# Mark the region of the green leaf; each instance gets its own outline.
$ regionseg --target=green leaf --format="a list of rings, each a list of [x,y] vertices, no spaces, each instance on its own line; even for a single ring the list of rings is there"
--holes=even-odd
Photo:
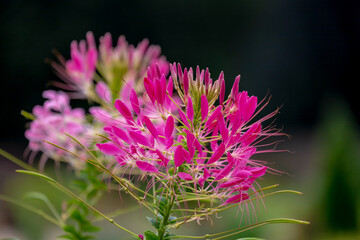
[[[101,229],[101,228],[94,226],[89,223],[87,224],[85,224],[81,227],[84,232],[93,232],[100,231]]]
[[[159,237],[154,233],[148,230],[149,231],[147,231],[143,234],[145,234],[145,240],[159,240]]]
[[[75,227],[71,225],[67,225],[64,227],[63,228],[64,231],[72,234],[77,235],[78,233]]]
[[[42,201],[49,209],[53,214],[58,221],[60,222],[60,217],[54,206],[45,194],[39,192],[31,191],[33,192],[29,192],[24,195],[24,199],[30,199]]]
[[[73,236],[69,234],[65,234],[65,235],[58,236],[57,238],[60,238],[73,240]]]
[[[155,229],[159,229],[160,223],[159,218],[155,218],[147,217],[147,218],[150,223]]]
[[[50,182],[56,183],[57,182],[53,179],[45,175],[31,171],[23,170],[16,170],[16,172],[21,173],[23,173],[39,177],[44,179]]]
[[[168,223],[171,224],[177,223],[176,222],[177,218],[174,216],[170,215],[168,219]]]

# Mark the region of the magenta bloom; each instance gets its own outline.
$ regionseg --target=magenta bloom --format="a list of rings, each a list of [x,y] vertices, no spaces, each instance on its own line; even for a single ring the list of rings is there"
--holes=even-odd
[[[35,152],[39,151],[43,153],[43,159],[50,158],[57,160],[67,161],[75,167],[80,167],[82,164],[81,160],[66,152],[43,141],[45,140],[65,148],[70,151],[78,153],[82,150],[79,145],[67,137],[65,133],[69,134],[77,139],[87,145],[85,137],[88,130],[88,126],[86,122],[84,110],[80,108],[72,109],[69,104],[69,97],[63,92],[58,92],[51,90],[43,91],[43,96],[46,100],[43,106],[38,105],[34,107],[33,114],[36,119],[30,123],[30,128],[25,133],[26,138],[29,140],[29,149]]]
[[[161,73],[168,74],[169,68],[165,57],[161,55],[161,50],[159,46],[153,45],[149,45],[149,41],[146,39],[139,43],[136,47],[129,45],[124,36],[120,36],[116,46],[113,46],[112,38],[110,33],[106,33],[100,40],[98,49],[92,32],[86,33],[86,40],[76,41],[71,42],[71,59],[67,60],[59,56],[59,63],[52,62],[53,67],[65,83],[56,82],[56,85],[68,91],[68,94],[73,98],[86,98],[92,101],[99,102],[102,104],[113,101],[120,96],[128,98],[131,89],[135,88],[137,93],[143,92],[142,80],[146,75],[148,66],[153,70],[158,69]],[[98,83],[95,85],[95,78]]]
[[[74,40],[71,44],[71,59],[65,60],[59,56],[60,64],[52,62],[53,67],[65,83],[56,83],[57,86],[69,91],[70,91],[72,98],[82,98],[90,95],[93,87],[93,80],[96,69],[96,66],[98,58],[97,55],[98,55],[93,34],[89,31],[86,36],[86,41],[82,40],[78,42]]]
[[[111,141],[97,144],[99,150],[105,154],[112,155],[120,168],[125,169],[140,169],[143,175],[156,175],[161,179],[176,183],[180,186],[189,185],[199,194],[207,194],[218,198],[225,204],[240,203],[249,198],[249,191],[256,192],[255,182],[267,172],[268,168],[253,158],[258,153],[277,151],[271,148],[266,150],[272,144],[261,144],[262,140],[281,133],[269,126],[263,127],[264,121],[275,115],[276,111],[260,119],[256,119],[258,112],[265,106],[258,103],[257,97],[248,95],[247,91],[239,92],[239,85],[240,76],[236,77],[232,91],[225,100],[225,83],[224,76],[222,72],[217,80],[213,81],[208,70],[200,70],[198,66],[194,75],[193,68],[183,70],[180,65],[170,64],[171,76],[166,79],[166,75],[149,69],[144,81],[145,94],[141,97],[131,94],[130,98],[115,101],[115,108],[120,116],[104,129],[107,133]],[[150,100],[152,107],[137,104],[147,98]],[[173,94],[173,85],[177,92],[177,96]]]

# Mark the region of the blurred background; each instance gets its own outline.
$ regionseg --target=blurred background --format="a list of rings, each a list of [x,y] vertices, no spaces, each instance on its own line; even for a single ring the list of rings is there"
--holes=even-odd
[[[90,1],[2,0],[0,4],[0,71],[1,75],[0,96],[1,111],[0,138],[0,147],[21,159],[27,144],[24,134],[26,120],[20,114],[21,110],[31,111],[34,105],[43,103],[41,92],[50,87],[49,82],[58,78],[44,60],[48,58],[55,59],[51,51],[55,49],[69,59],[70,41],[84,39],[86,32],[91,30],[97,39],[105,33],[110,32],[114,39],[123,34],[131,44],[136,44],[144,38],[148,38],[151,44],[160,44],[163,53],[170,62],[180,62],[183,66],[209,68],[214,79],[223,70],[229,93],[234,78],[241,73],[240,88],[261,99],[268,93],[273,96],[267,110],[282,106],[276,121],[278,127],[282,127],[292,137],[281,144],[280,148],[287,149],[292,153],[273,154],[266,157],[273,167],[287,173],[281,176],[269,176],[260,184],[265,185],[279,183],[279,189],[291,189],[303,192],[302,196],[286,195],[269,197],[265,199],[266,209],[260,204],[258,218],[287,217],[311,221],[311,225],[278,225],[265,227],[249,232],[243,236],[255,235],[266,239],[360,239],[360,184],[359,123],[358,94],[360,42],[360,2],[327,0],[223,1],[200,0],[196,1]],[[0,200],[0,239],[12,237],[27,240],[53,239],[60,234],[56,227],[34,215]],[[16,166],[0,156],[0,194],[5,194],[21,200],[26,191],[36,190],[48,192],[59,208],[63,195],[42,182],[15,174]],[[199,234],[240,225],[240,216],[234,222],[234,212],[228,212],[213,227],[209,224],[184,226],[184,231]],[[145,222],[146,211],[142,210],[123,216],[119,221],[140,231],[151,227]],[[104,223],[104,231],[100,232],[99,239],[118,239],[121,234],[109,224]],[[110,203],[117,207],[121,205],[114,197]],[[145,220],[140,224],[139,217]]]

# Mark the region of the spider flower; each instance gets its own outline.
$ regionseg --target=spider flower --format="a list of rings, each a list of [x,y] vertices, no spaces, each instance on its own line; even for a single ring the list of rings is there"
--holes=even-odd
[[[56,160],[69,162],[73,167],[78,168],[82,166],[81,160],[71,154],[69,154],[61,149],[46,142],[44,140],[60,146],[72,152],[79,153],[81,156],[81,149],[79,145],[67,137],[65,133],[69,134],[74,137],[83,142],[86,142],[86,135],[89,129],[85,117],[85,113],[83,109],[79,108],[72,109],[69,104],[69,99],[68,95],[60,91],[47,90],[43,92],[43,96],[46,100],[42,106],[38,105],[33,108],[33,114],[36,118],[30,124],[30,128],[25,133],[26,138],[29,140],[29,149],[35,153],[39,151],[43,153],[42,160],[43,165],[48,157]]]
[[[236,77],[230,94],[225,100],[225,85],[224,74],[221,72],[216,82],[211,79],[209,69],[201,70],[197,66],[195,76],[191,67],[183,70],[179,64],[170,64],[171,77],[166,79],[164,74],[149,71],[143,82],[146,94],[152,105],[151,111],[146,111],[143,107],[136,104],[128,104],[124,102],[137,102],[135,95],[128,99],[116,100],[115,105],[119,118],[103,128],[108,135],[104,142],[97,144],[98,149],[105,154],[114,156],[114,160],[124,173],[126,169],[139,169],[143,176],[156,176],[160,183],[166,181],[168,186],[178,186],[176,191],[184,195],[188,186],[194,193],[211,198],[217,198],[220,204],[228,204],[241,203],[248,198],[251,191],[258,195],[255,182],[269,170],[265,163],[255,159],[254,156],[261,153],[277,151],[272,143],[263,143],[264,139],[281,134],[271,126],[264,126],[264,122],[276,114],[277,110],[264,117],[255,119],[260,111],[267,103],[263,101],[259,103],[257,97],[251,96],[245,91],[239,92],[239,86],[240,76]],[[173,86],[177,90],[178,100],[173,93]],[[148,185],[156,185],[155,181],[150,181]]]
[[[165,57],[161,55],[161,50],[159,46],[155,45],[149,45],[149,42],[146,38],[135,47],[127,42],[124,36],[120,36],[116,46],[113,46],[111,34],[107,33],[99,39],[99,48],[96,47],[95,40],[91,31],[86,34],[86,40],[76,41],[71,42],[71,59],[65,60],[62,56],[58,56],[59,63],[52,62],[52,66],[65,83],[56,82],[57,86],[69,91],[68,94],[74,98],[86,98],[93,101],[101,101],[101,103],[112,102],[120,96],[128,95],[130,89],[135,88],[137,93],[145,91],[140,83],[146,74],[147,68],[158,69],[161,73],[168,74],[168,63]],[[111,94],[105,98],[104,91],[98,92],[95,81],[105,85]]]

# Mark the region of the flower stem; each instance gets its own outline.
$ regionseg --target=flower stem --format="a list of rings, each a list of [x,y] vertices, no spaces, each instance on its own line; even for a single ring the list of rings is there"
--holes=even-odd
[[[165,235],[167,226],[169,223],[168,221],[171,214],[172,210],[174,206],[175,198],[172,194],[171,197],[171,199],[169,204],[166,209],[163,216],[163,221],[162,219],[161,225],[158,230],[158,234],[159,240],[164,240]]]

